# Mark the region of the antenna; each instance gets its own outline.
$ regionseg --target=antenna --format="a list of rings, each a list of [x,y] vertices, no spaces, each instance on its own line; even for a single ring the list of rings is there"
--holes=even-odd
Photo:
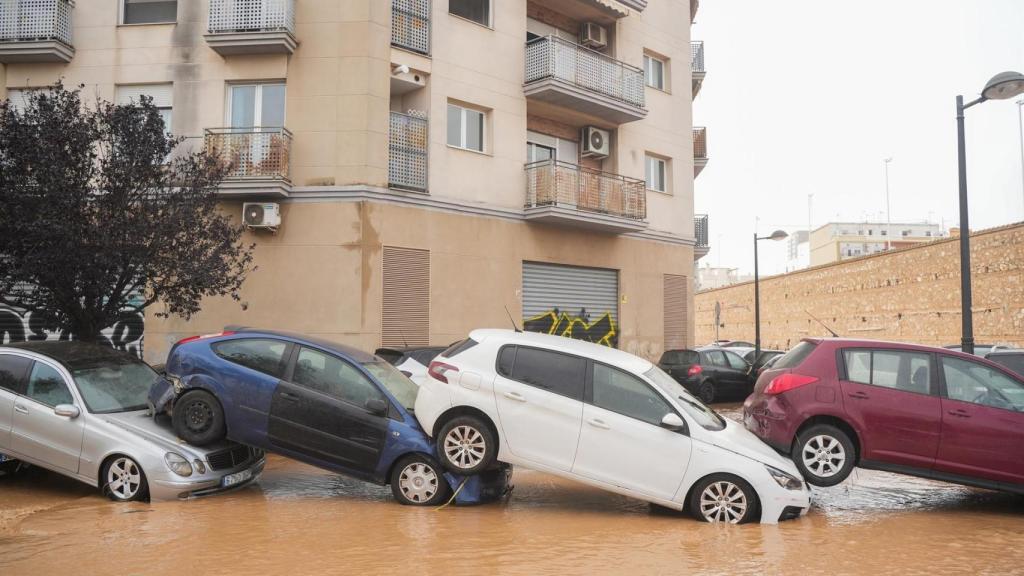
[[[513,326],[514,331],[518,333],[523,332],[518,327],[515,322],[508,309],[506,305],[504,307],[509,319]]]
[[[832,336],[832,337],[839,338],[839,335],[830,328],[823,322],[816,317],[807,310],[805,308],[805,312],[814,320],[827,330]]]
[[[409,347],[405,336],[404,335],[404,331],[400,328],[399,327],[400,334],[403,340],[403,345],[406,349],[407,348]]]

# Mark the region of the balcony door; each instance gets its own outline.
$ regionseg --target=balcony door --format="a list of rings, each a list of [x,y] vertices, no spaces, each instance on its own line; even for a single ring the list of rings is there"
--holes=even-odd
[[[227,120],[232,133],[232,147],[237,155],[240,169],[248,164],[255,168],[286,145],[283,139],[286,91],[284,83],[254,83],[229,85],[227,113]]]

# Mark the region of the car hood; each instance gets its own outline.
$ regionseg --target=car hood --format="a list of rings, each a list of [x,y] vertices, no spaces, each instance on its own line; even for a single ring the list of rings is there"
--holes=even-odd
[[[202,448],[190,445],[179,439],[170,426],[159,421],[149,414],[147,410],[98,415],[100,419],[115,427],[142,438],[163,450],[176,452],[190,460],[197,458],[205,460],[207,455],[214,452],[228,448],[232,445],[227,442],[219,442]]]
[[[723,417],[727,427],[718,431],[706,431],[702,439],[715,446],[746,457],[781,470],[802,479],[801,475],[792,461],[782,456],[739,423],[729,418]]]

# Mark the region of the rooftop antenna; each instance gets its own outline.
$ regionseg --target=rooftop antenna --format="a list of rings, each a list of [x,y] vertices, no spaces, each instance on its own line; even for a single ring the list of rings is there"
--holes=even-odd
[[[823,322],[817,318],[807,310],[805,308],[805,312],[814,320],[827,330],[834,338],[839,338],[839,335],[829,327]]]
[[[409,347],[405,336],[404,335],[404,331],[400,328],[399,327],[400,334],[403,340],[403,347],[407,348]]]
[[[513,326],[514,331],[518,333],[523,332],[518,327],[515,322],[508,309],[506,305],[504,307],[509,319]]]

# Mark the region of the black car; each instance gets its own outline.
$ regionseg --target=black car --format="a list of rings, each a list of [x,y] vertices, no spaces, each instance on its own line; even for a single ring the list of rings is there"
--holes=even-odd
[[[758,377],[768,363],[774,358],[782,355],[786,352],[778,350],[761,350],[760,356],[756,360],[754,359],[755,351],[752,350],[743,355],[743,359],[750,365],[749,373],[754,380]]]
[[[750,365],[734,352],[721,348],[709,347],[696,350],[685,349],[665,351],[658,364],[660,368],[672,376],[686,388],[696,395],[705,403],[710,403],[727,395],[748,395],[752,390],[754,380],[750,374]]]
[[[984,356],[985,358],[1001,365],[1019,375],[1024,376],[1024,349],[1005,349],[991,352]]]

